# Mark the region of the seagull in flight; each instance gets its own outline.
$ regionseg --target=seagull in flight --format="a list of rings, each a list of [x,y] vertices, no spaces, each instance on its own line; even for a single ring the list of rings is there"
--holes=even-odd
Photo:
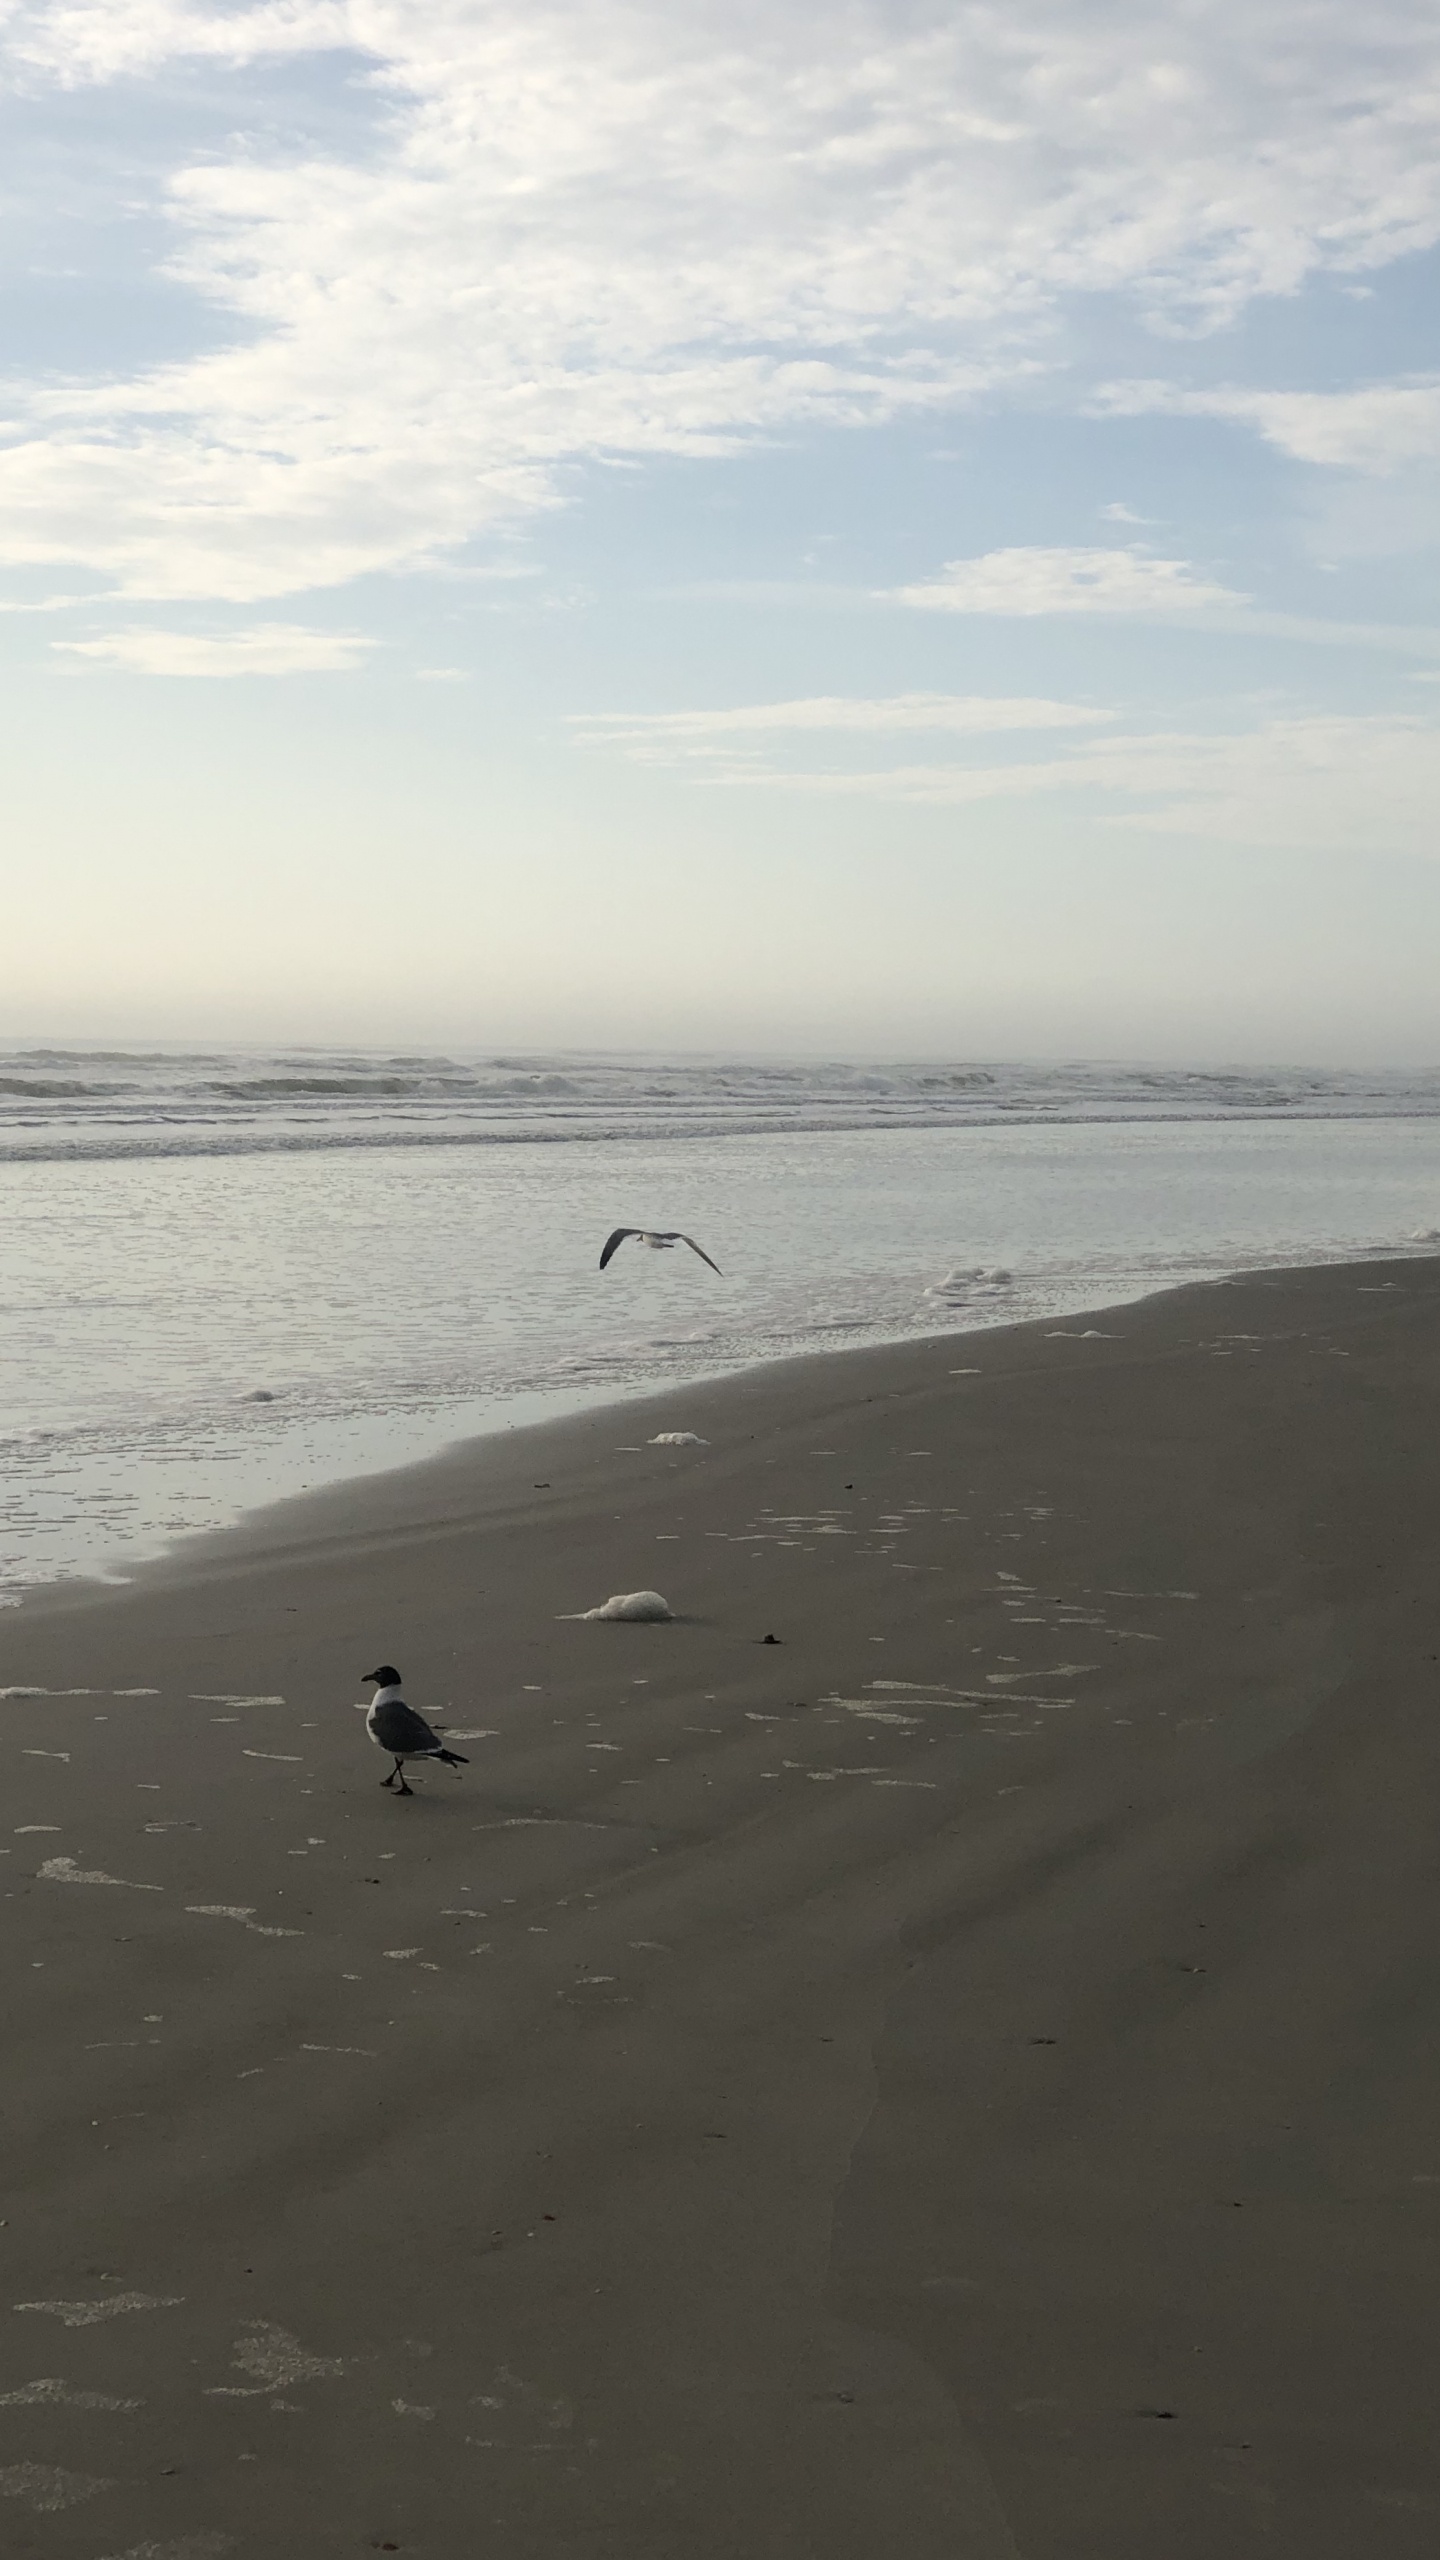
[[[362,1678],[378,1685],[366,1716],[367,1731],[377,1748],[394,1760],[394,1768],[380,1784],[389,1789],[399,1780],[398,1792],[405,1796],[413,1793],[405,1781],[403,1765],[406,1759],[433,1759],[454,1767],[468,1764],[468,1756],[451,1751],[424,1718],[402,1700],[400,1672],[391,1665],[384,1665]]]
[[[670,1249],[682,1241],[719,1274],[721,1269],[713,1260],[693,1239],[679,1231],[648,1231],[622,1227],[613,1231],[603,1249],[598,1267],[603,1271],[621,1243],[630,1238],[653,1249]]]

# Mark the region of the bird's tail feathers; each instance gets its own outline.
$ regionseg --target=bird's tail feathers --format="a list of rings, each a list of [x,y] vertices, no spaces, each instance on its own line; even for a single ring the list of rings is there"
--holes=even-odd
[[[448,1748],[443,1748],[433,1755],[446,1765],[457,1766],[469,1764],[469,1756],[457,1753]]]

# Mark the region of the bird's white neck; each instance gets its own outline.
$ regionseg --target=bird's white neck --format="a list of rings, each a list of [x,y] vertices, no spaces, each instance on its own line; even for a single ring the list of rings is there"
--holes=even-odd
[[[398,1698],[402,1695],[401,1684],[397,1683],[377,1689],[371,1702],[372,1707]]]

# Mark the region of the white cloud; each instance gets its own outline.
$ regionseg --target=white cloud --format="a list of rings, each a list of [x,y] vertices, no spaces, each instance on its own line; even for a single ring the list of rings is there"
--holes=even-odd
[[[72,86],[141,74],[172,62],[195,58],[234,64],[354,44],[357,11],[348,0],[261,0],[261,5],[231,7],[200,0],[7,0],[3,20],[12,70],[47,73]]]
[[[237,344],[121,380],[15,390],[0,465],[0,559],[93,564],[129,596],[261,599],[428,560],[556,498],[556,467],[570,458],[716,452],[749,435],[955,405],[1036,361],[1046,319],[1069,295],[1121,292],[1172,326],[1217,321],[1321,268],[1359,274],[1440,237],[1440,97],[1432,76],[1433,28],[1409,0],[1375,0],[1360,22],[1346,0],[1274,0],[1267,9],[1130,0],[1035,0],[1004,12],[975,0],[857,0],[841,14],[812,0],[524,0],[11,0],[0,48],[12,85],[28,91],[118,80],[172,94],[174,66],[201,59],[213,86],[234,66],[349,50],[368,65],[375,118],[362,146],[288,144],[273,114],[262,139],[176,167],[163,205],[175,228],[169,273],[237,322]]]
[[[1111,384],[1095,401],[1096,410],[1107,415],[1170,414],[1234,419],[1254,426],[1265,440],[1292,457],[1314,464],[1382,475],[1440,459],[1440,380],[1420,379],[1333,392],[1278,392],[1230,387],[1197,392],[1181,390],[1162,381]]]
[[[860,772],[722,772],[706,778],[732,786],[747,782],[802,795],[845,796],[942,808],[1073,794],[1109,800],[1108,823],[1219,842],[1440,857],[1440,723],[1422,716],[1314,714],[1278,719],[1243,733],[1177,732],[1079,741],[1064,755],[986,766],[953,763]]]
[[[1019,617],[1082,613],[1170,618],[1208,608],[1244,605],[1244,596],[1200,577],[1186,561],[1154,558],[1133,549],[1020,546],[947,563],[938,577],[893,590],[894,601],[934,611]]]
[[[1113,825],[1243,843],[1440,856],[1440,720],[1426,714],[1297,714],[1245,729],[1079,734],[1061,748],[1024,749],[1024,732],[1093,730],[1116,715],[1085,704],[916,694],[872,701],[835,697],[709,711],[592,715],[574,723],[586,745],[617,746],[642,762],[689,764],[696,779],[711,785],[956,809],[998,802],[1071,796]],[[855,748],[886,733],[949,732],[958,750],[949,762],[857,766]],[[849,760],[806,771],[779,760],[791,737],[850,750]],[[1005,761],[965,761],[962,743],[1010,732],[1018,744]]]
[[[37,599],[9,598],[0,599],[0,614],[28,615],[69,611],[103,605],[107,600],[103,594],[85,593],[51,595]]]
[[[1108,710],[1088,705],[1042,699],[922,693],[879,698],[819,697],[719,709],[643,714],[617,713],[575,715],[570,722],[585,744],[618,746],[648,762],[691,756],[732,757],[752,739],[799,733],[846,737],[925,731],[971,736],[1009,732],[1057,730],[1098,725],[1114,717]]]
[[[85,640],[51,643],[55,650],[148,675],[218,678],[252,675],[273,676],[354,669],[373,644],[368,638],[275,623],[219,635],[202,635],[135,625]]]

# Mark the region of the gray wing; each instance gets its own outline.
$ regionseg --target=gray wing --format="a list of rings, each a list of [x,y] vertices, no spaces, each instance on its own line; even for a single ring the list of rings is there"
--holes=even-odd
[[[612,1232],[603,1249],[598,1267],[603,1271],[621,1242],[637,1235],[640,1231],[622,1227]]]
[[[723,1276],[718,1265],[712,1259],[692,1238],[676,1231],[679,1240],[684,1242],[720,1276]]]
[[[396,1754],[420,1754],[444,1748],[441,1740],[424,1718],[401,1700],[383,1702],[374,1709],[371,1721],[375,1738],[382,1748]]]

